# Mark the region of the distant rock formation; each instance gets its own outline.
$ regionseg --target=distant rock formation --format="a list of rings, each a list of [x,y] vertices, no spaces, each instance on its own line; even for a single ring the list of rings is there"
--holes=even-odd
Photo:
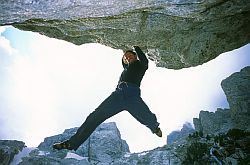
[[[195,128],[198,132],[201,132],[206,135],[207,134],[218,134],[227,132],[229,129],[233,128],[232,120],[230,116],[230,110],[228,109],[222,109],[218,108],[216,112],[201,111],[199,115],[199,118],[194,118],[193,121]]]
[[[12,25],[22,30],[33,31],[54,38],[65,40],[73,43],[79,45],[86,43],[98,43],[118,49],[127,49],[134,45],[142,46],[142,48],[158,66],[174,69],[179,69],[187,67],[196,66],[204,63],[213,59],[223,52],[229,51],[249,43],[250,39],[250,4],[248,0],[229,1],[219,0],[211,0],[207,1],[195,0],[191,1],[175,0],[149,0],[141,1],[121,0],[123,1],[113,0],[106,1],[98,0],[84,0],[80,1],[58,0],[53,0],[39,1],[35,0],[15,1],[6,1],[1,1],[0,10],[0,26],[7,25]]]
[[[195,131],[191,124],[192,123],[185,123],[180,131],[174,131],[170,133],[167,137],[167,144],[170,145],[168,144],[173,144],[174,142],[181,141],[181,139],[185,140],[188,135],[194,133]]]
[[[230,129],[235,128],[250,131],[250,66],[244,68],[239,72],[233,74],[221,82],[222,87],[225,92],[227,99],[229,103],[230,109],[219,109],[215,112],[201,111],[198,118],[194,118],[193,122],[196,130],[204,133],[205,134],[215,134],[226,133]]]

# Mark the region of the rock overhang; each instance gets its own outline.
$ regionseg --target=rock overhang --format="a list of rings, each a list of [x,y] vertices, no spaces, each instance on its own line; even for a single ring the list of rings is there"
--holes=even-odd
[[[249,43],[250,39],[250,3],[246,0],[209,0],[211,1],[195,0],[189,1],[138,0],[134,1],[128,0],[121,1],[117,0],[103,1],[99,0],[89,1],[87,0],[83,1],[51,0],[41,1],[27,0],[22,2],[8,1],[3,2],[0,8],[0,25],[11,25],[23,30],[38,32],[49,37],[60,39],[79,45],[87,43],[99,43],[116,49],[120,49],[124,50],[130,48],[134,45],[139,45],[158,66],[173,69],[178,69],[200,65],[215,58],[221,53],[235,49]]]

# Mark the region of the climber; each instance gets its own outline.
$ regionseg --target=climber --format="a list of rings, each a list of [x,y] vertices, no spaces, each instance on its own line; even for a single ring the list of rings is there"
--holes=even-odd
[[[122,59],[122,63],[124,70],[122,72],[115,91],[107,98],[88,116],[83,124],[79,128],[75,134],[69,139],[60,143],[55,143],[52,148],[60,150],[63,149],[73,150],[77,150],[80,145],[85,142],[95,129],[99,125],[107,119],[124,110],[126,110],[136,119],[142,124],[146,126],[155,134],[160,137],[162,137],[162,132],[157,121],[155,114],[152,113],[142,99],[140,95],[140,87],[141,81],[145,73],[148,68],[148,59],[142,51],[138,46],[134,46],[135,52],[133,50],[129,50],[125,52]]]

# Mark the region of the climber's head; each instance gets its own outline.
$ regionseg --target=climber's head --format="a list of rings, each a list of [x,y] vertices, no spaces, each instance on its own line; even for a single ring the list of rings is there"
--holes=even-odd
[[[137,60],[137,55],[134,51],[130,50],[129,50],[125,51],[125,52],[123,56],[123,62],[126,64],[133,62]]]

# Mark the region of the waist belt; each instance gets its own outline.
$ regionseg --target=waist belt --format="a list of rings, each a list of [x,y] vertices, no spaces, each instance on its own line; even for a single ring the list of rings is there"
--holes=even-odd
[[[120,83],[116,86],[119,88],[124,87],[134,86],[135,87],[139,87],[139,86],[133,83],[122,81],[123,82],[118,82]]]

